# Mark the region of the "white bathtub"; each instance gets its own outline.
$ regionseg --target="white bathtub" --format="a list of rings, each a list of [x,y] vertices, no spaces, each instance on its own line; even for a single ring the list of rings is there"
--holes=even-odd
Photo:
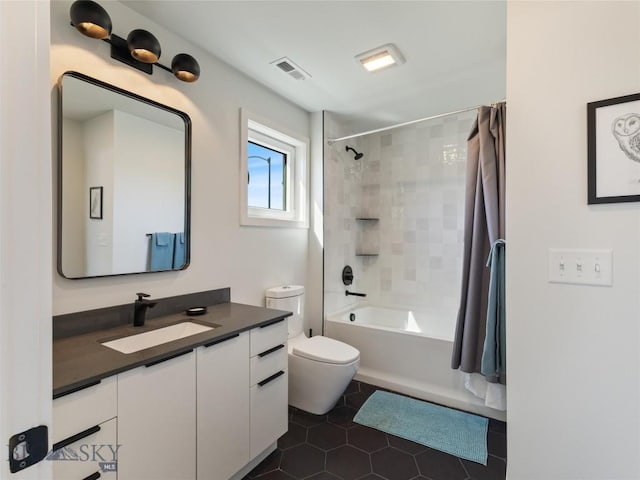
[[[455,326],[451,319],[441,318],[434,314],[366,305],[344,311],[328,316],[325,323],[325,335],[354,346],[361,352],[360,367],[355,378],[364,382],[390,389],[416,397],[505,421],[505,413],[485,407],[483,402],[465,389],[463,375],[457,370],[451,369],[450,364]]]

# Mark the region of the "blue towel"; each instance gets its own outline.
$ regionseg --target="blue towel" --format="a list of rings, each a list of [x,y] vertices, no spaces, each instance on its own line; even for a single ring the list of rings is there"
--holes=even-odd
[[[150,270],[153,271],[172,270],[172,266],[174,247],[174,234],[167,232],[156,232],[151,235],[150,260]]]
[[[185,262],[185,243],[184,232],[175,233],[175,244],[173,256],[173,269],[181,269]]]
[[[493,243],[486,265],[490,267],[490,278],[486,327],[486,334],[481,362],[481,373],[487,377],[504,377],[506,370],[506,344],[505,321],[505,263],[504,256],[505,240],[499,239]]]

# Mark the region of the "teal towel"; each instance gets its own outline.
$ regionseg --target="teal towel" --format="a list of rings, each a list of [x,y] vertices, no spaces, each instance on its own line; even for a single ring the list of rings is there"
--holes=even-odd
[[[184,232],[179,232],[175,234],[175,243],[173,257],[173,269],[178,269],[182,268],[185,262],[185,239]]]
[[[481,362],[481,372],[484,376],[504,379],[506,372],[506,344],[505,321],[505,261],[504,257],[505,241],[499,238],[492,246],[487,264],[490,268],[490,278],[487,313],[486,334]]]
[[[155,236],[155,245],[160,246],[167,246],[173,239],[173,234],[172,234],[168,232],[158,232],[154,234]]]
[[[156,232],[151,235],[150,260],[150,270],[154,271],[171,270],[173,262],[174,240],[174,234],[169,232]]]

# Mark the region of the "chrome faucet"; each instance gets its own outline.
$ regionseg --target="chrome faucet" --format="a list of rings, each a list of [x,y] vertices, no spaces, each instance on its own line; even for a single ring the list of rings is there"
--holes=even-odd
[[[145,322],[145,316],[147,308],[153,308],[158,302],[145,299],[151,295],[144,293],[135,293],[139,297],[134,303],[134,318],[133,325],[137,327],[138,326],[143,326]]]

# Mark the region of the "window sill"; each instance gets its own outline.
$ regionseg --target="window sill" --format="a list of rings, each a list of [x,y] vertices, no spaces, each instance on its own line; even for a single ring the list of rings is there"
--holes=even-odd
[[[308,229],[309,225],[307,221],[289,220],[263,217],[243,216],[240,221],[241,226],[273,227],[280,228],[301,228]]]

